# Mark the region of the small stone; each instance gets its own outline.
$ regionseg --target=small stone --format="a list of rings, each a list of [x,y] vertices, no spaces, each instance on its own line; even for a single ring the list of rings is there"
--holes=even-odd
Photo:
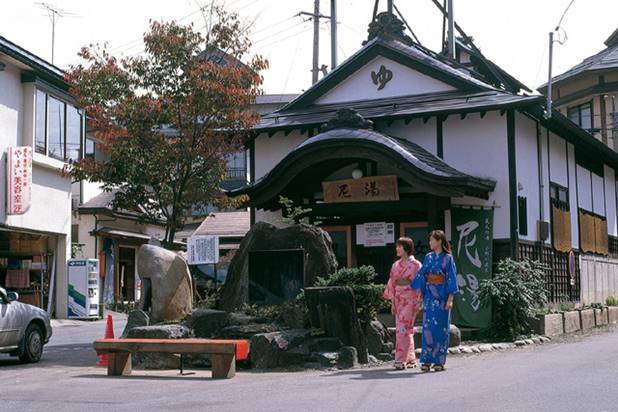
[[[320,352],[318,353],[313,353],[311,356],[311,360],[318,364],[322,367],[331,367],[336,364],[339,357],[339,352]]]
[[[461,348],[460,346],[461,353],[469,354],[474,353],[474,352],[471,347],[467,346],[462,346]]]
[[[547,343],[551,342],[551,339],[550,338],[545,336],[541,336],[540,339],[542,342],[543,343]]]
[[[535,344],[539,344],[543,343],[541,339],[538,337],[535,337],[531,338],[532,342]]]
[[[490,344],[483,344],[479,345],[479,350],[482,352],[492,352],[494,349],[492,345]]]
[[[144,311],[137,309],[139,310],[134,310],[128,313],[126,325],[124,330],[120,338],[126,338],[128,335],[130,330],[136,327],[148,326],[150,322],[150,318],[148,314]]]
[[[504,349],[500,343],[495,343],[491,345],[493,346],[492,347],[496,350],[502,350]]]
[[[481,353],[481,351],[479,347],[477,346],[472,346],[471,349],[473,353]]]
[[[372,355],[368,355],[368,357],[369,363],[375,364],[380,362],[379,361],[376,357]]]
[[[394,356],[390,353],[380,353],[376,356],[378,360],[385,362],[393,361],[394,360]]]
[[[337,361],[337,366],[343,369],[351,368],[357,366],[359,362],[358,361],[358,356],[357,349],[352,346],[345,346],[340,349],[339,353],[339,357]]]
[[[458,347],[453,347],[448,349],[449,354],[453,354],[453,355],[461,353],[460,352],[460,348]]]
[[[533,345],[534,343],[532,339],[525,339],[524,341],[526,345]]]
[[[513,343],[517,346],[525,346],[526,344],[527,343],[523,340],[517,340]]]

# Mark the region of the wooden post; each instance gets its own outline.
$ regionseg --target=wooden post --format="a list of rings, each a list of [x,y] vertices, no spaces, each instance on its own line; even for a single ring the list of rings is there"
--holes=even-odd
[[[211,354],[212,372],[212,377],[215,379],[227,379],[235,377],[236,367],[235,354]]]
[[[132,370],[131,353],[129,352],[110,352],[108,359],[108,376],[127,376],[131,374]]]

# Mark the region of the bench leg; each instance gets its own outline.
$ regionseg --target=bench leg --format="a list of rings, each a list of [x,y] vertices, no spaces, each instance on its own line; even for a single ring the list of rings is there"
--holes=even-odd
[[[236,366],[235,355],[223,354],[211,354],[212,372],[212,377],[216,379],[227,379],[231,378],[235,376]]]
[[[132,370],[131,353],[129,352],[113,352],[109,354],[108,365],[108,376],[125,376],[130,375]]]

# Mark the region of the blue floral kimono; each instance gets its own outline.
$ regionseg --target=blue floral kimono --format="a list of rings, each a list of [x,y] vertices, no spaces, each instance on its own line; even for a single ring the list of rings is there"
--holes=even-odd
[[[458,291],[456,269],[454,261],[452,256],[443,252],[439,255],[432,251],[425,256],[421,269],[417,273],[411,285],[412,289],[419,289],[423,296],[424,312],[422,332],[422,349],[420,359],[421,364],[434,364],[445,365],[449,342],[450,312],[444,309],[449,294],[456,294]],[[443,274],[446,280],[441,284],[427,282],[429,274]]]

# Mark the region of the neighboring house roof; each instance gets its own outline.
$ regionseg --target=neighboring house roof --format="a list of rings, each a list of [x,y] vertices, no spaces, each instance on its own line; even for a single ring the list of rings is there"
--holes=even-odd
[[[606,48],[598,53],[585,59],[580,63],[561,74],[552,78],[552,83],[556,84],[581,75],[591,72],[603,71],[613,69],[618,69],[618,28],[605,42]],[[547,90],[547,84],[543,84],[538,90],[543,93]]]
[[[78,212],[81,214],[105,214],[127,219],[137,220],[142,216],[143,212],[134,210],[118,209],[114,210],[113,206],[112,206],[115,195],[118,191],[118,189],[110,191],[104,191],[78,207]],[[161,219],[156,223],[161,224],[165,223],[164,219]]]
[[[441,114],[457,113],[525,106],[540,102],[543,98],[539,96],[523,96],[491,90],[476,92],[463,92],[459,91],[424,94],[408,96],[399,96],[387,98],[318,105],[313,105],[297,110],[282,110],[263,117],[259,125],[255,127],[256,131],[263,132],[303,127],[314,127],[319,126],[332,118],[340,108],[352,108],[365,118],[373,120],[382,120]]]
[[[21,47],[5,38],[0,35],[0,53],[8,56],[30,67],[38,76],[65,91],[68,91],[68,84],[64,78],[64,73],[61,69],[38,56]]]
[[[212,213],[205,219],[195,231],[192,235],[210,235],[222,237],[243,237],[250,230],[250,212],[242,210],[244,211],[217,212]]]
[[[286,104],[294,99],[300,95],[298,94],[265,94],[261,95],[257,95],[254,104]]]

